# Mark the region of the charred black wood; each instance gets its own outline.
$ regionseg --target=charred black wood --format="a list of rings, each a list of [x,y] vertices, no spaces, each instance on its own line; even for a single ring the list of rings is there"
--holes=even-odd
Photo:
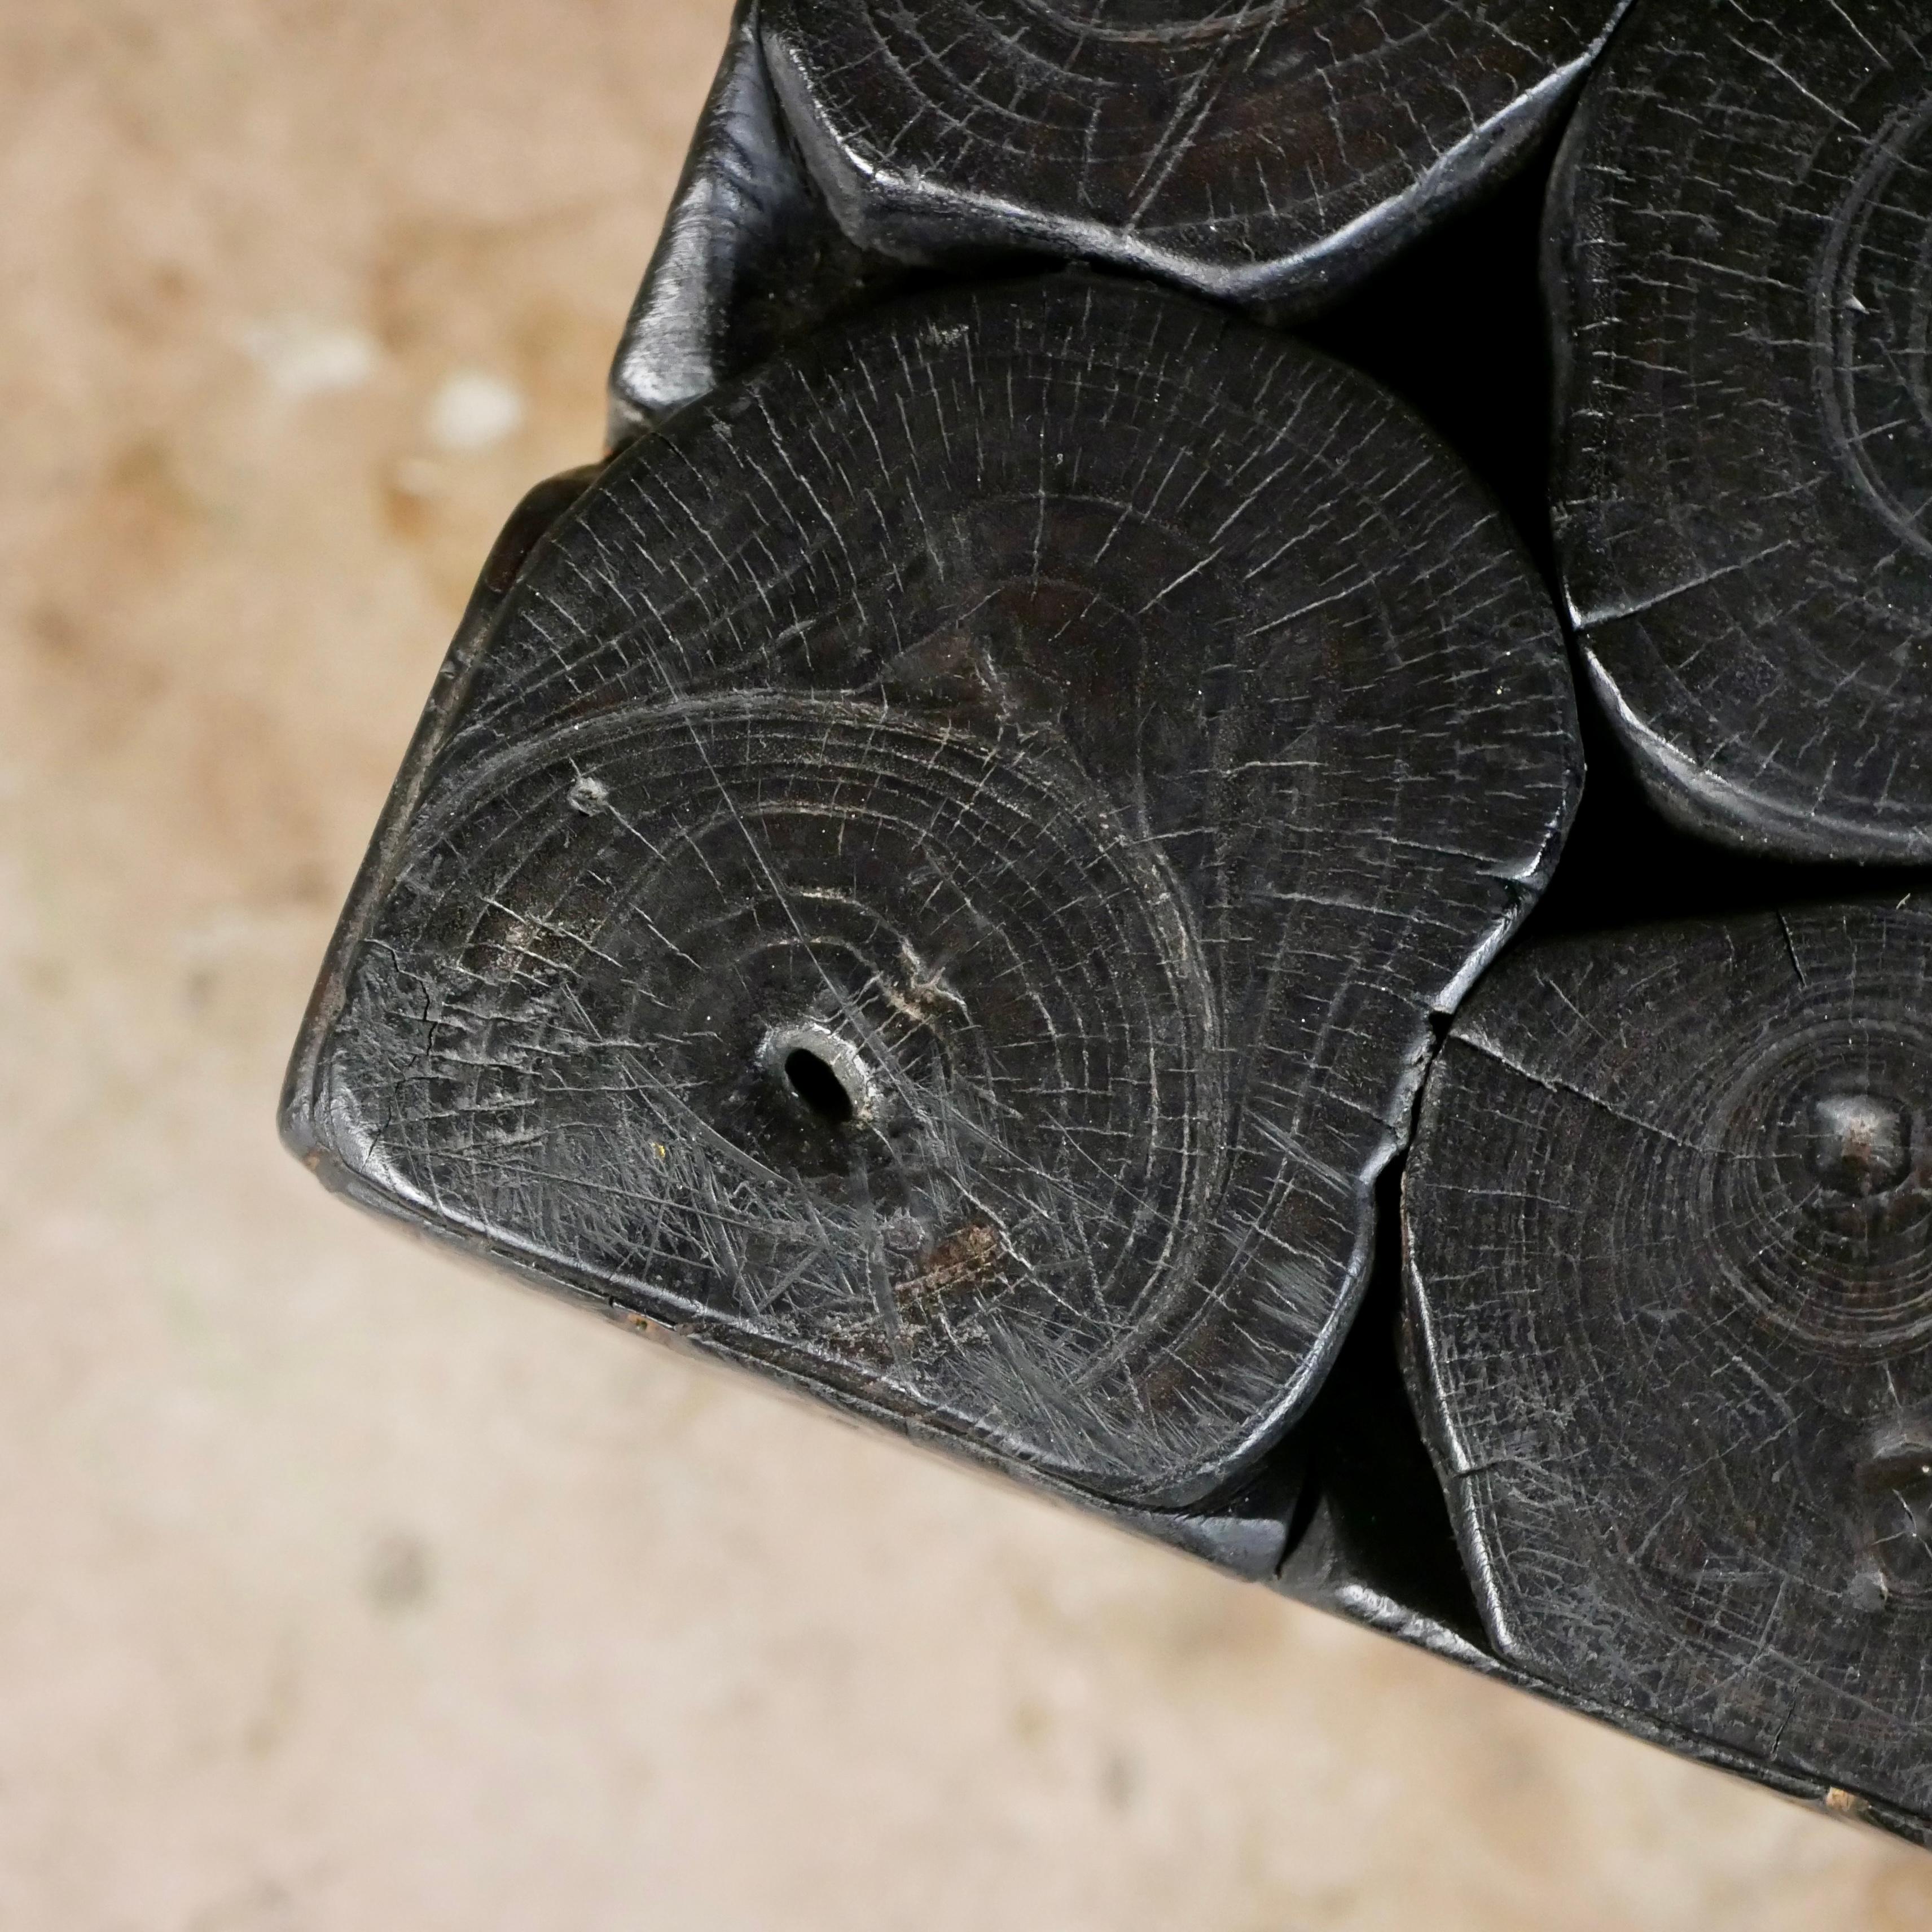
[[[357,1198],[919,1436],[1136,1508],[1183,1508],[1242,1483],[1318,1388],[1360,1295],[1373,1244],[1375,1180],[1402,1145],[1432,1034],[1546,880],[1580,779],[1572,707],[1552,609],[1513,536],[1449,453],[1392,398],[1322,355],[1174,295],[1078,274],[898,303],[766,362],[622,451],[550,531],[444,680],[310,1018],[285,1114],[292,1144]]]
[[[944,0],[911,8],[897,0],[763,0],[764,46],[792,130],[843,230],[868,250],[915,262],[945,261],[970,249],[1017,246],[1131,268],[1281,316],[1310,313],[1527,157],[1558,116],[1625,0],[1410,0],[1392,8],[1341,4],[1147,4],[1147,0]]]
[[[1551,196],[1547,258],[1559,367],[1555,517],[1566,594],[1594,685],[1660,807],[1692,830],[1736,848],[1808,860],[1923,862],[1932,855],[1932,408],[1925,359],[1932,189],[1932,8],[1922,0],[1794,0],[1774,8],[1640,0],[1584,93]]]
[[[904,286],[911,278],[905,265],[862,250],[844,237],[807,175],[772,94],[758,40],[754,0],[740,0],[722,59],[656,247],[614,357],[610,382],[610,444],[615,448],[797,336]]]
[[[1148,238],[1046,232],[1039,212],[993,208],[911,248],[834,193],[850,170],[810,165],[774,90],[755,0],[740,0],[723,61],[611,370],[610,440],[614,447],[809,330],[892,296],[945,280],[997,278],[1021,272],[1027,250],[1149,265]],[[1314,206],[1265,218],[1258,201],[1237,223],[1214,227],[1222,254],[1238,228],[1250,250],[1268,232],[1337,232],[1286,266],[1256,261],[1244,269],[1152,263],[1170,279],[1258,306],[1275,320],[1306,315],[1348,296],[1346,312],[1325,315],[1321,337],[1373,374],[1418,350],[1427,364],[1422,401],[1496,488],[1484,458],[1502,410],[1506,442],[1517,428],[1510,412],[1547,410],[1531,378],[1545,356],[1537,297],[1518,285],[1534,278],[1534,248],[1520,248],[1514,212],[1495,223],[1471,212],[1498,183],[1540,196],[1549,130],[1583,66],[1558,61],[1550,49],[1592,38],[1546,22],[1537,28],[1558,80],[1498,120],[1493,140],[1475,140],[1433,160],[1423,124],[1405,118],[1406,162],[1390,122],[1318,164],[1336,178],[1361,170],[1353,199],[1328,186]],[[1361,16],[1345,28],[1262,8],[1192,23],[1034,22],[1059,46],[1086,38],[1100,63],[1082,83],[1136,117],[1150,98],[1123,94],[1121,72],[1167,61],[1175,46],[1198,63],[1261,56],[1242,86],[1276,92],[1310,113],[1308,91],[1341,71],[1359,93],[1334,123],[1304,132],[1299,161],[1273,124],[1231,134],[1218,110],[1187,137],[1227,158],[1244,145],[1278,148],[1271,165],[1282,178],[1299,167],[1304,199],[1312,196],[1315,152],[1376,112],[1373,76],[1415,58],[1419,46],[1337,53],[1342,41],[1376,35]],[[1534,531],[1546,520],[1544,430],[1523,488],[1500,485],[1520,528]],[[1432,257],[1395,283],[1363,286],[1418,238]],[[1447,36],[1470,61],[1488,28],[1431,19],[1423,28]],[[800,107],[806,146],[817,153],[830,138],[809,107]],[[936,201],[961,198],[944,172],[925,184]],[[1417,296],[1434,308],[1428,330],[1412,328]],[[1599,5],[1595,44],[1620,4]],[[1279,190],[1255,175],[1248,194]],[[817,48],[819,22],[800,41]],[[1281,293],[1257,295],[1285,275]],[[1444,125],[1472,113],[1460,103]]]
[[[1405,1186],[1411,1378],[1490,1637],[1499,1655],[1527,1676],[1743,1758],[1774,1781],[1837,1788],[1838,1809],[1891,1808],[1882,1822],[1923,1834],[1932,1802],[1932,904],[1911,897],[1599,934],[1519,950],[1484,982],[1456,1022],[1427,1090]]]

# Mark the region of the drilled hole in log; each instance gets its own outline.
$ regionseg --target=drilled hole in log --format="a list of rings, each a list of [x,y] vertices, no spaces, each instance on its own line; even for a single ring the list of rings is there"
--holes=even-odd
[[[830,1123],[838,1125],[852,1119],[854,1111],[853,1100],[832,1066],[810,1049],[798,1048],[789,1053],[784,1062],[785,1076],[794,1092],[806,1106]]]
[[[821,1128],[842,1128],[855,1121],[876,1125],[879,1113],[879,1094],[865,1056],[837,1030],[808,1018],[772,1028],[764,1035],[754,1057],[755,1067],[782,1093],[784,1108],[794,1118],[802,1118]],[[916,1054],[889,1050],[888,1056],[902,1078]],[[814,1142],[796,1152],[807,1165],[823,1157]],[[780,1164],[788,1164],[784,1146],[776,1144],[766,1150]]]

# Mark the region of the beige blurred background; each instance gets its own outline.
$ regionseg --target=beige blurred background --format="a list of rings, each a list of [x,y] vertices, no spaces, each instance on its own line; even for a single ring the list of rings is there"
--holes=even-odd
[[[580,1932],[644,1928],[1369,1932],[1370,1928],[1908,1928],[1932,1923],[1932,1860],[1797,1810],[732,1382],[410,1242],[327,1198],[275,1145],[271,1118],[280,1066],[326,934],[476,564],[526,482],[596,453],[604,368],[723,34],[722,0],[0,0],[0,1926],[14,1932]]]

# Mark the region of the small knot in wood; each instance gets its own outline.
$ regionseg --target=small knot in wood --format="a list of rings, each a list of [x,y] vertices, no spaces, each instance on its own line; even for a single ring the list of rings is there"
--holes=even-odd
[[[1815,1101],[1812,1109],[1814,1167],[1821,1184],[1842,1194],[1863,1199],[1888,1192],[1906,1178],[1911,1169],[1911,1124],[1909,1110],[1896,1100],[1869,1092],[1825,1095]]]

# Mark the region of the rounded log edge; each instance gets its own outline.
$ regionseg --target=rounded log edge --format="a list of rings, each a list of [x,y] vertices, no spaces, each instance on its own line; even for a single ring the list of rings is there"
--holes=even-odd
[[[1283,319],[1311,314],[1510,171],[1555,124],[1626,2],[1568,8],[1544,0],[1490,0],[1474,8],[1430,0],[1399,23],[1349,4],[1168,8],[1156,20],[1139,9],[1016,6],[1001,0],[950,0],[916,13],[872,0],[763,0],[762,33],[772,79],[794,134],[842,226],[865,248],[923,262],[1019,247],[1124,268]]]
[[[1456,1022],[1426,1090],[1405,1186],[1407,1371],[1490,1638],[1506,1660],[1535,1678],[1922,1816],[1932,1813],[1932,904],[1910,897],[1579,937],[1518,952],[1489,976]]]
[[[1401,1144],[1432,1034],[1547,878],[1580,781],[1574,712],[1552,611],[1510,532],[1452,457],[1393,398],[1312,350],[1162,292],[1078,274],[920,298],[826,333],[695,403],[616,456],[535,550],[446,700],[304,1050],[290,1130],[406,1216],[856,1406],[896,1412],[974,1452],[1137,1506],[1184,1508],[1237,1479],[1308,1401],[1348,1324],[1371,1252],[1374,1178]]]
[[[1740,850],[1814,861],[1921,862],[1932,852],[1932,415],[1923,343],[1929,269],[1922,239],[1932,206],[1932,8],[1922,0],[1802,0],[1766,12],[1733,1],[1640,0],[1586,87],[1551,182],[1544,256],[1558,377],[1552,514],[1568,610],[1606,712],[1659,808],[1684,828]]]

